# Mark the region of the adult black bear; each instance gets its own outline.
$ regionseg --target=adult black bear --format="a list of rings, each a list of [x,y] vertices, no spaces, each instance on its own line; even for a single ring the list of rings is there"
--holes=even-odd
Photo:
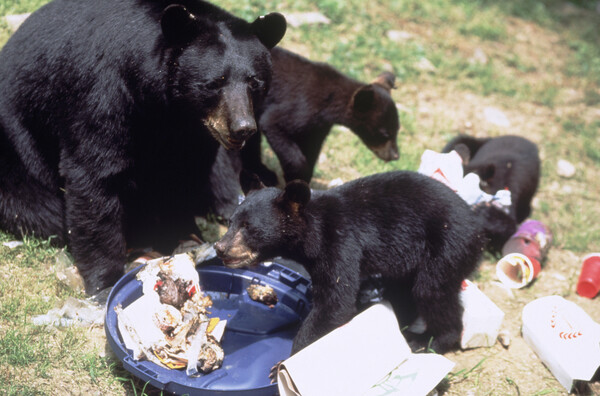
[[[259,111],[259,129],[264,135],[278,158],[286,181],[301,179],[309,182],[313,176],[314,168],[323,144],[333,125],[340,124],[350,128],[381,160],[388,161],[398,159],[397,134],[400,126],[397,108],[390,94],[395,82],[394,74],[384,72],[369,85],[349,78],[325,63],[316,63],[282,48],[276,47],[271,52],[273,63],[273,79],[269,93]],[[242,151],[243,167],[259,176],[265,184],[272,186],[277,184],[277,175],[261,163],[260,137],[258,133],[250,139]]]
[[[193,216],[210,206],[204,197],[211,167],[220,144],[229,149],[240,149],[247,138],[257,130],[253,107],[260,105],[269,87],[272,71],[269,50],[285,35],[286,21],[280,14],[270,14],[248,23],[209,3],[197,0],[163,1],[115,0],[54,0],[31,15],[5,45],[0,54],[0,227],[12,233],[32,234],[44,238],[55,236],[58,241],[67,243],[86,284],[86,291],[93,293],[112,284],[122,274],[127,245],[142,242],[168,250],[195,228]]]
[[[356,314],[361,278],[380,274],[386,298],[390,300],[403,324],[410,324],[418,314],[423,317],[427,325],[426,337],[433,337],[432,348],[441,354],[459,343],[462,329],[462,308],[459,297],[462,282],[477,266],[486,239],[480,229],[479,218],[459,196],[441,182],[413,172],[399,171],[379,174],[355,180],[330,190],[311,193],[307,183],[299,180],[288,183],[284,192],[274,187],[262,188],[257,176],[250,182],[242,179],[242,186],[248,195],[232,216],[228,231],[214,246],[225,265],[233,268],[253,265],[278,256],[291,259],[304,265],[312,280],[313,306],[295,338],[292,351],[296,352],[325,334],[348,321]]]
[[[491,236],[492,251],[499,251],[504,243],[517,230],[517,225],[527,218],[531,212],[531,202],[539,184],[541,162],[537,146],[527,139],[519,136],[508,135],[492,138],[477,138],[466,135],[458,135],[445,146],[442,151],[447,153],[456,148],[463,158],[463,168],[465,174],[473,172],[477,173],[481,179],[480,188],[490,194],[495,194],[498,190],[507,189],[511,192],[511,206],[507,217],[494,207],[482,207],[474,208],[486,219],[487,227],[490,233],[494,230],[496,236]]]

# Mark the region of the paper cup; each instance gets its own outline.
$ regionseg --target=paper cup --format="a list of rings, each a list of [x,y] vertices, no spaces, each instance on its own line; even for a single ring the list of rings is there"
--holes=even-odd
[[[541,270],[541,266],[538,260],[532,258],[520,253],[510,253],[502,258],[498,263],[496,267],[496,273],[501,282],[511,288],[521,288],[527,285],[535,279]]]
[[[518,229],[505,244],[502,250],[502,254],[505,255],[512,253],[521,253],[540,262],[542,262],[552,242],[552,235],[549,229],[542,223],[536,220],[530,220],[523,221]]]
[[[582,296],[588,298],[594,298],[600,290],[600,253],[592,253],[583,258],[583,263],[577,286],[577,293]]]

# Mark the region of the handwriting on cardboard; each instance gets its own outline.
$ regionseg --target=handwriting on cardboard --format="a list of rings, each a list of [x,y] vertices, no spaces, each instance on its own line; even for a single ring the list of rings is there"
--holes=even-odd
[[[436,386],[455,364],[439,354],[413,354],[401,333],[393,309],[389,303],[384,301],[369,308],[355,317],[352,321],[328,334],[286,360],[280,365],[278,373],[278,386],[281,396],[318,396],[326,394],[330,396],[359,396],[378,396],[386,394],[411,395],[426,394]]]

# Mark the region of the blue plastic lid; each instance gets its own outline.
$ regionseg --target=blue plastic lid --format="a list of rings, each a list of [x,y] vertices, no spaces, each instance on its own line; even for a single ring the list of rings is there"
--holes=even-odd
[[[117,316],[114,308],[121,303],[123,309],[142,295],[142,284],[135,277],[141,266],[122,277],[113,288],[108,298],[105,325],[107,339],[113,351],[123,363],[125,369],[142,380],[169,393],[203,395],[274,395],[278,394],[276,384],[271,384],[268,376],[272,367],[278,362],[287,359],[290,355],[293,339],[302,320],[310,310],[309,281],[298,273],[275,262],[268,266],[262,265],[252,269],[230,269],[220,265],[210,265],[198,267],[201,287],[206,294],[210,295],[213,301],[209,316],[227,320],[226,330],[221,343],[225,356],[222,367],[208,374],[198,377],[188,377],[184,370],[166,369],[146,360],[138,361],[133,360],[131,351],[125,348],[117,326]],[[271,308],[264,304],[250,299],[245,289],[253,283],[271,286],[277,294],[278,302]],[[215,258],[215,263],[221,262]]]

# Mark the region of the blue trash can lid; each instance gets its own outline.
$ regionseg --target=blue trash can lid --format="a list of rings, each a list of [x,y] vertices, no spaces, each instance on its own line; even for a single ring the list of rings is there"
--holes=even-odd
[[[107,302],[105,329],[109,344],[126,369],[135,376],[166,392],[177,394],[212,395],[277,395],[277,386],[271,383],[268,376],[272,367],[278,362],[290,357],[292,342],[300,324],[310,310],[310,281],[298,273],[276,262],[261,265],[252,269],[230,269],[222,266],[218,259],[212,259],[206,266],[198,267],[201,289],[213,299],[210,317],[218,317],[222,320],[227,320],[226,330],[221,343],[225,353],[222,367],[208,374],[197,377],[188,377],[184,370],[167,369],[151,362],[133,360],[131,351],[126,349],[118,329],[115,308],[119,304],[124,308],[142,295],[142,284],[135,277],[141,266],[123,276],[112,289]],[[271,286],[277,294],[278,302],[272,307],[250,299],[245,288],[254,283]]]

